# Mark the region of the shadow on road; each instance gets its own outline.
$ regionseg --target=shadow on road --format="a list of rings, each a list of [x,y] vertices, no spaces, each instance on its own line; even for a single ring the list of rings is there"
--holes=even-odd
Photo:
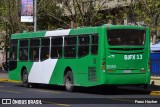
[[[151,85],[147,88],[149,89],[144,89],[144,88],[140,86],[141,87],[131,86],[121,86],[117,87],[107,86],[91,87],[76,87],[76,88],[74,92],[77,93],[93,94],[104,95],[148,95],[152,92],[150,91],[158,91],[160,90],[160,86],[153,86]],[[65,88],[63,86],[49,85],[45,85],[40,84],[40,85],[35,86],[37,87],[30,87],[32,88],[41,89],[52,90],[65,91]],[[18,85],[21,87],[24,87],[20,85]]]
[[[107,87],[97,87],[83,88],[78,88],[76,92],[83,93],[93,94],[108,95],[133,95],[142,94],[147,95],[145,94],[150,94],[150,91],[146,90],[139,89],[135,87],[126,86],[122,86],[115,88],[117,87],[111,87],[107,86],[109,87],[105,86]]]

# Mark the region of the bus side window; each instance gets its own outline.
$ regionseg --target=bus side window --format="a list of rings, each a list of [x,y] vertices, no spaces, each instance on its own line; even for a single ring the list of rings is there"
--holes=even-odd
[[[68,36],[64,38],[64,41],[68,42],[66,43],[68,44],[64,44],[64,57],[67,58],[75,58],[76,56],[76,48],[77,38],[74,36],[75,37],[71,36],[72,37]]]
[[[16,54],[13,50],[13,52],[10,52],[10,57],[11,55],[10,60],[16,60]]]
[[[28,59],[28,39],[23,39],[25,40],[20,40],[20,44],[19,55],[19,59],[25,61],[29,60]]]
[[[79,36],[78,41],[78,45],[79,43],[78,48],[78,57],[82,57],[88,55],[89,53],[89,47],[90,39],[89,35],[85,35],[83,36]]]
[[[98,36],[99,35],[95,34],[91,36],[92,41],[91,44],[91,54],[97,54],[98,52]]]
[[[63,38],[61,37],[54,37],[50,40],[52,40],[51,43],[51,58],[61,58],[62,56],[62,52]]]
[[[42,38],[41,41],[42,41],[41,50],[41,59],[42,61],[48,59],[50,56],[49,52],[50,42],[50,38]]]
[[[40,43],[40,39],[38,38],[32,38],[34,39],[30,39],[30,60],[33,61],[39,61],[39,53]]]
[[[20,51],[20,55],[19,53],[20,57],[20,60],[28,60],[28,48],[21,48]]]
[[[10,60],[17,60],[17,47],[18,41],[16,40],[11,40],[11,41],[10,45],[11,43],[10,50]]]

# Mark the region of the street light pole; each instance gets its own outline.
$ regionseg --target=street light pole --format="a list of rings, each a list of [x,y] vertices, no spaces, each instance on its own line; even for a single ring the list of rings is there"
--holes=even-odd
[[[37,12],[37,0],[34,0],[34,32],[36,32],[37,26],[37,14],[36,16]]]

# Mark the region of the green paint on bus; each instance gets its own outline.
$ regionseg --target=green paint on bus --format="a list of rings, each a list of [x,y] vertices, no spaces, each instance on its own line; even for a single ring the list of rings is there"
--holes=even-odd
[[[65,74],[70,71],[72,72],[73,84],[77,86],[87,86],[85,87],[110,84],[111,85],[117,85],[140,84],[149,84],[150,80],[150,65],[149,61],[150,49],[150,33],[149,28],[140,26],[122,25],[102,25],[104,26],[92,27],[87,27],[72,29],[49,31],[24,33],[18,34],[13,34],[11,38],[10,58],[9,67],[9,78],[13,80],[21,80],[24,69],[28,71],[28,82],[33,83],[40,83],[49,84],[64,85],[65,78]],[[25,55],[27,57],[24,59],[20,59],[21,55]],[[49,54],[46,58],[45,54]],[[37,59],[33,58],[37,55]]]

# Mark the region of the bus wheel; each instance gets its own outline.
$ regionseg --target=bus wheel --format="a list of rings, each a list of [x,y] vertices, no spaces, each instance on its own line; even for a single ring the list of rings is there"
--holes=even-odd
[[[26,69],[25,69],[22,74],[22,85],[25,87],[29,87],[28,78],[28,74]]]
[[[71,71],[69,71],[65,74],[64,78],[65,82],[64,80],[65,85],[64,83],[66,91],[71,92],[72,92],[74,87],[73,84],[74,83],[73,79],[73,75]]]

